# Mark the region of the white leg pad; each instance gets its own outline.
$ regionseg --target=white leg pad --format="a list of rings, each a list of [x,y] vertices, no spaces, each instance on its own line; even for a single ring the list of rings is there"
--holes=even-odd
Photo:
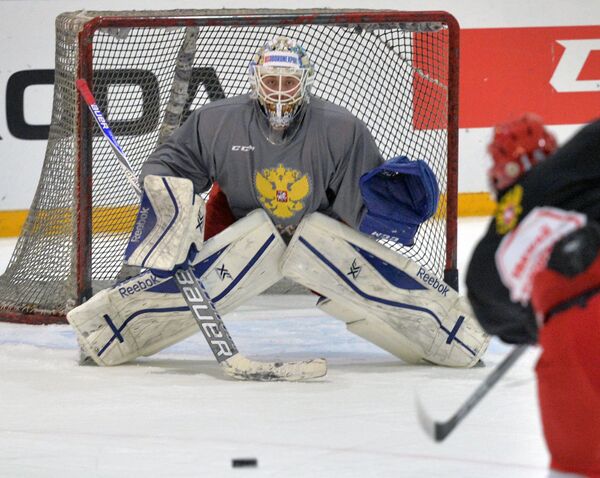
[[[383,349],[407,363],[412,364],[425,363],[422,355],[416,346],[405,337],[385,322],[372,315],[366,310],[344,306],[342,302],[331,301],[328,297],[318,302],[317,307],[333,317],[343,321],[349,331],[374,344]]]
[[[101,292],[67,314],[68,321],[75,329],[87,353],[100,365],[115,365],[129,361],[137,357],[151,355],[197,332],[199,329],[173,279],[156,277],[150,270],[144,272]],[[193,264],[196,275],[201,279],[220,314],[225,314],[253,296],[257,295],[281,279],[279,263],[286,246],[264,210],[256,210],[206,242]]]
[[[411,363],[425,362],[454,367],[469,367],[476,364],[487,348],[489,338],[477,322],[466,301],[441,280],[413,261],[389,249],[370,238],[333,219],[318,213],[312,213],[301,222],[282,260],[282,273],[286,276],[332,300],[333,304],[328,306],[335,316],[352,325],[351,330]]]

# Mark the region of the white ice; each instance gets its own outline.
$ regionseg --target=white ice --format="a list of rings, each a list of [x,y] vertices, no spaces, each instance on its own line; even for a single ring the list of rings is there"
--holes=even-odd
[[[76,340],[68,325],[34,326],[0,323],[0,477],[392,477],[531,478],[547,476],[548,454],[544,444],[536,400],[534,366],[538,351],[532,348],[444,442],[436,444],[425,435],[418,423],[414,403],[417,393],[434,419],[447,419],[511,348],[494,340],[485,358],[487,367],[463,370],[424,366],[409,366],[346,331],[344,325],[316,310],[311,296],[262,297],[224,318],[241,352],[252,358],[289,360],[323,356],[330,362],[328,376],[308,383],[260,383],[226,380],[200,334],[149,358],[116,368],[78,367]],[[463,276],[474,241],[482,234],[487,220],[463,218],[459,225],[459,265]],[[0,270],[6,268],[15,240],[0,240]],[[232,468],[233,458],[257,458],[256,468]]]

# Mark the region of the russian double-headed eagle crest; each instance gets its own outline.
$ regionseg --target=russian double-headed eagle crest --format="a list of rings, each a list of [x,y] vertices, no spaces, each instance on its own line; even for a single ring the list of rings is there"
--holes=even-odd
[[[310,183],[307,175],[292,169],[286,169],[281,163],[275,168],[262,170],[257,172],[255,176],[255,186],[259,200],[265,209],[277,218],[290,218],[305,207],[302,201],[310,192]]]
[[[521,203],[523,194],[523,189],[521,185],[516,185],[502,197],[497,207],[495,215],[496,229],[498,234],[503,235],[509,232],[515,228],[522,212],[522,207]]]

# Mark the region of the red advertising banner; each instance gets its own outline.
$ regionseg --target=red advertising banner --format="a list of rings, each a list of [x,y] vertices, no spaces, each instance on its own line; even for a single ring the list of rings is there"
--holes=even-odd
[[[459,107],[461,128],[488,127],[528,111],[539,113],[547,124],[580,124],[600,116],[600,25],[594,26],[475,29],[461,30],[460,53],[460,96]]]

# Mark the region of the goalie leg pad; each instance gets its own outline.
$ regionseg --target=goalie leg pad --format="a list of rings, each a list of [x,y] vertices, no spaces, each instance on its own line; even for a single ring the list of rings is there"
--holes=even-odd
[[[125,254],[125,261],[128,265],[167,271],[171,271],[186,260],[193,242],[198,250],[202,244],[205,205],[200,195],[194,195],[192,182],[185,178],[148,175],[144,181],[144,190],[135,224]]]
[[[413,363],[420,361],[455,367],[469,367],[476,364],[487,348],[489,338],[477,322],[466,301],[440,279],[413,261],[389,249],[366,236],[335,220],[318,213],[312,213],[301,222],[282,260],[282,274],[315,291],[350,310],[353,314],[346,322],[355,323],[354,331],[376,338],[392,329],[403,351],[403,344],[411,344],[406,353],[396,353],[388,344],[383,348]],[[365,330],[381,328],[380,321],[389,326],[371,334]],[[357,319],[365,319],[365,323],[360,326]],[[336,316],[345,315],[341,308]]]
[[[87,353],[100,365],[117,365],[141,356],[151,355],[197,332],[199,329],[172,277],[160,278],[148,270],[101,292],[67,314],[68,321],[74,328]],[[278,265],[285,249],[285,244],[265,212],[258,209],[206,242],[193,264],[195,274],[203,282],[219,313],[224,314],[232,310],[241,303],[263,291],[282,278]]]
[[[385,322],[372,315],[369,310],[345,305],[341,302],[334,301],[324,297],[317,303],[317,307],[333,317],[345,322],[348,330],[353,333],[385,350],[395,356],[410,364],[424,363],[423,357],[416,346]]]

